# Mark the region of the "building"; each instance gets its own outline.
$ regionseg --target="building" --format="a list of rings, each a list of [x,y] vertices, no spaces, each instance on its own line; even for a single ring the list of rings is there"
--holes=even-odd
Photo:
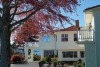
[[[99,29],[100,25],[100,5],[96,5],[98,6],[95,6],[88,8],[84,10],[85,18],[85,27],[79,30],[78,33],[78,44],[84,44],[85,46],[85,53],[86,67],[100,67],[100,29],[99,31],[100,27]]]
[[[79,45],[76,43],[77,39],[77,29],[79,29],[79,22],[80,21],[76,20],[76,25],[63,29],[58,30],[60,31],[55,31],[55,34],[49,34],[39,35],[39,42],[34,42],[36,43],[32,42],[27,42],[25,45],[25,58],[28,62],[32,62],[36,60],[36,58],[34,58],[34,54],[35,55],[42,58],[43,57],[48,57],[50,55],[52,58],[54,55],[58,56],[58,60],[61,61],[78,61],[76,60],[80,59],[84,60],[84,46]]]

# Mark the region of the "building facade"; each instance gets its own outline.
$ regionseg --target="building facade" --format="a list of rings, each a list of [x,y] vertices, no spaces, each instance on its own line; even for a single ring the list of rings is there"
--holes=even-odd
[[[84,28],[79,30],[78,33],[78,44],[84,44],[85,46],[85,55],[86,63],[86,67],[100,67],[100,27],[99,29],[100,25],[100,5],[96,5],[98,6],[95,6],[88,8],[84,10],[85,18],[85,27]]]
[[[40,59],[39,58],[51,56],[52,57],[56,55],[57,57],[58,55],[58,60],[61,61],[78,61],[76,60],[80,59],[84,60],[84,46],[80,44],[79,46],[76,42],[78,40],[77,37],[77,30],[79,27],[78,21],[77,19],[76,24],[77,25],[73,26],[63,29],[61,29],[57,31],[55,31],[55,34],[49,34],[39,35],[39,42],[36,43],[32,42],[34,43],[30,42],[27,42],[25,45],[25,58],[28,62],[32,62],[36,60],[36,61]],[[38,59],[35,58],[35,56],[38,56]]]

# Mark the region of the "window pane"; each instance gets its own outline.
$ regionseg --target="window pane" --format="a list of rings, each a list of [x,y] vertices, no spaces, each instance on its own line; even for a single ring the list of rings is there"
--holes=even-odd
[[[78,39],[78,38],[77,34],[74,34],[74,41],[77,41]]]
[[[28,49],[28,55],[31,55],[31,49]]]
[[[68,41],[68,34],[62,34],[61,37],[61,41]]]
[[[77,58],[77,52],[75,50],[74,54],[74,58]]]
[[[64,37],[64,34],[61,34],[61,37]]]
[[[74,34],[74,37],[77,37],[77,34]]]
[[[68,38],[64,38],[64,41],[68,41]]]
[[[44,57],[50,57],[48,56],[54,57],[54,50],[44,50]],[[57,52],[57,57],[58,55],[58,50]]]
[[[66,39],[68,36],[68,34],[65,34]]]
[[[84,51],[80,51],[80,54],[81,58],[84,58]]]
[[[62,38],[61,42],[62,41],[68,41],[68,38]]]
[[[67,52],[62,52],[63,58],[77,58],[77,51],[73,52],[74,51],[65,51]]]
[[[73,52],[68,52],[69,56],[67,57],[72,58],[73,56]]]
[[[78,39],[76,38],[74,38],[74,41],[78,41]]]

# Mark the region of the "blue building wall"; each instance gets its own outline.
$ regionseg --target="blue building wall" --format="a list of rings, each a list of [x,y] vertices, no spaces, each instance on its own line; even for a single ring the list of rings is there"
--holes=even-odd
[[[96,57],[95,50],[96,52],[95,46],[96,46],[93,42],[91,43],[85,44],[85,57],[86,63],[86,67],[95,67],[96,65]]]

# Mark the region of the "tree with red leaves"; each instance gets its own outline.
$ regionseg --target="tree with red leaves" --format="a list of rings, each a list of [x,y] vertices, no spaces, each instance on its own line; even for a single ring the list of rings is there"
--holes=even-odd
[[[63,22],[69,22],[70,24],[70,18],[67,16],[61,14],[61,10],[64,10],[65,13],[71,13],[75,10],[77,5],[78,5],[78,0],[0,0],[1,7],[0,8],[0,36],[1,44],[0,42],[1,46],[1,61],[0,63],[1,67],[10,67],[10,40],[11,32],[12,32],[18,28],[20,25],[20,27],[26,23],[26,25],[30,25],[29,24],[29,23],[27,24],[26,21],[31,22],[30,24],[33,24],[34,27],[32,27],[33,32],[32,33],[42,32],[40,33],[45,32],[52,31],[53,29],[58,23],[59,21],[63,26]],[[29,32],[25,33],[26,34]],[[30,27],[29,29],[31,29]],[[20,30],[19,31],[20,33]]]
[[[12,40],[14,40],[17,44],[24,44],[26,42],[30,41],[30,37],[32,40],[34,38],[38,39],[40,37],[36,36],[41,33],[39,33],[40,31],[38,30],[43,30],[38,28],[41,26],[36,26],[38,27],[34,26],[34,23],[32,22],[25,22],[25,24],[24,24],[14,31],[16,31],[16,33],[12,33],[15,35],[12,35],[16,38]],[[38,41],[34,39],[33,41]],[[38,25],[38,24],[37,23],[37,25]]]

